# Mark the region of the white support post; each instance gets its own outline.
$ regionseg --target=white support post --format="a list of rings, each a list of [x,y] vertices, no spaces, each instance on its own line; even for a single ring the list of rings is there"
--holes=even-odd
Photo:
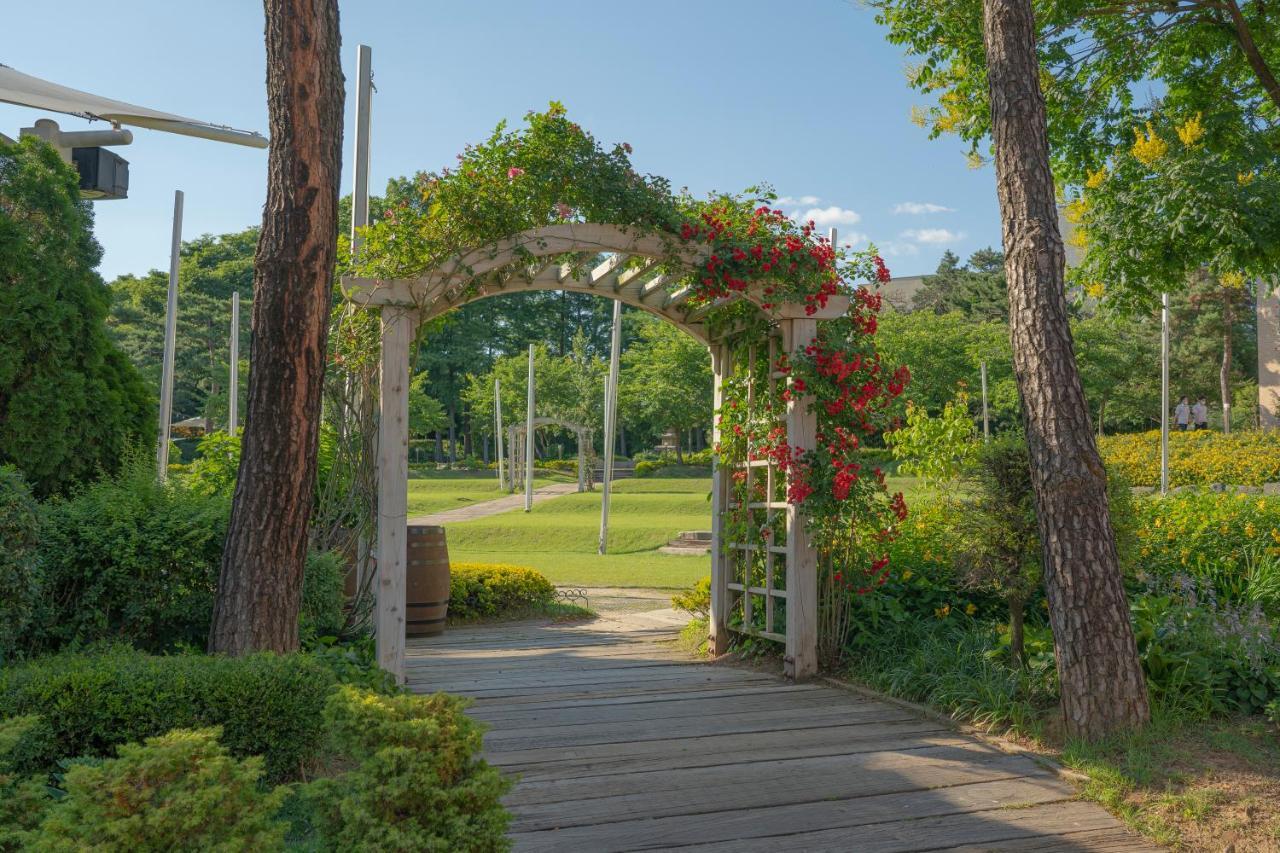
[[[988,396],[987,363],[984,360],[981,364],[981,372],[982,412],[984,441],[989,441],[990,435]]]
[[[784,663],[785,675],[798,681],[812,677],[817,671],[817,554],[810,542],[806,516],[801,507],[789,503],[787,509],[787,556],[786,579],[787,599],[786,644]],[[786,409],[787,441],[798,452],[814,449],[816,442],[816,414],[811,410],[812,398],[809,394],[797,395],[794,390]],[[816,337],[816,319],[791,319],[783,321],[784,347],[794,360],[801,357],[805,348]]]
[[[398,684],[405,681],[406,547],[407,521],[409,352],[416,326],[417,313],[401,307],[385,306],[382,310],[379,438],[378,451],[378,530],[376,616],[376,641],[379,666],[394,675]]]
[[[524,512],[530,512],[533,505],[533,490],[535,446],[534,442],[535,436],[534,420],[535,414],[535,352],[534,345],[530,343],[528,352],[527,407],[525,443],[525,453]]]
[[[729,606],[729,558],[725,552],[724,519],[729,503],[729,481],[719,456],[718,450],[722,437],[718,414],[724,402],[724,384],[732,372],[732,350],[727,344],[710,346],[714,379],[713,393],[712,462],[712,494],[711,597],[709,615],[709,645],[712,655],[717,656],[727,653],[729,639],[727,621]]]
[[[169,460],[169,447],[171,431],[173,385],[176,342],[177,298],[184,196],[182,190],[176,190],[175,194],[171,241],[171,253],[167,299],[165,335],[162,368],[159,421],[159,439],[157,451],[158,478],[162,481],[166,480]]]
[[[238,291],[233,291],[231,305],[231,322],[229,348],[229,373],[228,422],[227,431],[229,436],[236,436],[238,421],[238,381],[240,322],[240,297]]]
[[[495,405],[495,433],[497,470],[500,490],[506,492],[508,488],[504,466],[503,421],[502,417],[500,380],[495,377],[494,385]]]
[[[614,448],[616,429],[617,391],[620,361],[621,331],[621,314],[622,302],[615,300],[613,313],[610,364],[605,390],[604,437],[604,458],[600,531],[598,547],[598,553],[603,556],[607,550],[608,525],[614,462]]]
[[[1169,435],[1169,365],[1170,349],[1169,298],[1167,292],[1161,292],[1161,431],[1160,490],[1162,495],[1168,492],[1169,468],[1169,451],[1168,447]]]
[[[368,225],[368,219],[371,107],[372,85],[371,50],[369,46],[361,44],[357,48],[356,94],[352,210],[352,251],[354,256],[363,241],[357,230]]]

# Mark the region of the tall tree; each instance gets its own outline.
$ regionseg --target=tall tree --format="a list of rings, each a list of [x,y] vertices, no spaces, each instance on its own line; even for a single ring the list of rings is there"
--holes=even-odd
[[[1034,490],[1065,727],[1069,734],[1090,739],[1149,720],[1148,698],[1131,625],[1108,506],[1105,471],[1095,444],[1071,338],[1064,284],[1065,253],[1059,232],[1031,0],[983,0],[983,22],[993,145],[1002,227],[1015,370],[1021,395]]]
[[[110,295],[95,270],[102,252],[92,233],[93,208],[79,197],[78,174],[48,145],[31,137],[12,144],[0,141],[0,465],[16,464],[39,496],[47,496],[117,468],[130,447],[148,447],[155,441],[155,401],[137,371],[109,338],[105,324]]]
[[[240,465],[210,634],[209,651],[240,655],[255,650],[291,651],[298,645],[297,620],[314,488],[332,281],[335,267],[342,140],[344,82],[339,59],[340,36],[337,0],[265,0],[268,110],[270,137],[267,198],[255,262],[249,389]]]

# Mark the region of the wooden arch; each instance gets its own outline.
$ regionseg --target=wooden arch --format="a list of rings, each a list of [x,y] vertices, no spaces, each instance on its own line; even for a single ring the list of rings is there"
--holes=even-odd
[[[533,422],[534,430],[544,427],[555,427],[573,431],[577,439],[577,492],[583,492],[592,487],[590,482],[591,476],[587,468],[587,449],[591,446],[593,432],[591,428],[584,425],[553,417],[534,417]],[[518,421],[506,428],[507,444],[511,451],[508,467],[511,490],[517,491],[521,488],[525,475],[524,444],[517,439],[526,432],[526,424],[522,421]],[[503,488],[508,485],[504,481]]]
[[[815,338],[817,320],[842,316],[850,307],[847,296],[832,296],[825,307],[810,315],[803,304],[784,303],[763,309],[763,283],[709,305],[689,305],[692,290],[680,283],[708,255],[706,248],[685,246],[671,235],[659,235],[632,227],[591,223],[560,223],[531,229],[458,256],[414,278],[343,277],[342,284],[353,303],[381,310],[381,361],[378,472],[378,518],[376,634],[379,664],[404,683],[409,357],[418,325],[471,301],[505,293],[541,290],[570,290],[618,300],[666,319],[709,347],[712,358],[715,409],[722,405],[724,381],[733,373],[732,350],[705,322],[710,313],[732,299],[749,301],[773,326],[782,352],[797,353]],[[800,680],[817,671],[817,557],[808,540],[804,517],[796,506],[784,507],[786,526],[784,589],[754,588],[749,578],[731,582],[732,555],[727,554],[725,519],[729,497],[728,478],[718,458],[713,461],[712,599],[708,640],[714,653],[724,653],[728,643],[728,615],[734,593],[749,603],[752,594],[785,601],[785,658],[786,675]],[[813,448],[817,422],[805,394],[793,394],[785,418],[789,444],[799,449]],[[567,256],[604,259],[584,272],[581,264],[556,263]]]

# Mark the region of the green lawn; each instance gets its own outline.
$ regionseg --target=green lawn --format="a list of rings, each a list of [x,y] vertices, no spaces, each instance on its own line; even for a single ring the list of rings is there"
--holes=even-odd
[[[443,471],[416,469],[411,471],[408,487],[408,516],[413,516],[433,513],[500,498],[503,494],[498,487],[496,473],[492,471]],[[535,488],[555,482],[571,482],[577,476],[553,472],[539,472],[534,479]]]
[[[456,561],[506,562],[532,566],[547,576],[553,583],[571,585],[673,588],[685,587],[710,572],[710,557],[685,557],[665,555],[655,550],[684,530],[710,529],[709,479],[645,478],[616,482],[611,503],[609,553],[602,557],[596,553],[600,516],[600,491],[568,495],[535,505],[531,513],[516,511],[449,526],[450,558]]]
[[[518,510],[449,526],[448,541],[451,558],[456,561],[503,562],[531,566],[559,585],[684,588],[710,572],[710,557],[681,557],[662,554],[655,550],[685,530],[710,529],[709,478],[654,478],[626,479],[615,484],[610,517],[609,553],[603,557],[596,553],[600,515],[600,491],[568,495],[537,504],[529,514]],[[492,475],[482,478],[462,472],[430,472],[428,479],[410,481],[410,514],[435,511],[499,497]],[[908,500],[921,493],[917,479],[894,477],[887,480],[891,491],[903,490]]]

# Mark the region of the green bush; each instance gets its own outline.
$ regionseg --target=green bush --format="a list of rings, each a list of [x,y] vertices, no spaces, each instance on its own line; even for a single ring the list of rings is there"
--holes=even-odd
[[[664,467],[662,463],[655,461],[641,460],[634,463],[634,472],[636,477],[648,477],[654,475]]]
[[[452,563],[451,568],[449,619],[462,621],[481,618],[508,617],[545,611],[555,603],[555,588],[545,577],[532,568],[506,564],[472,563]]]
[[[691,588],[675,595],[671,599],[673,608],[687,612],[698,618],[705,620],[709,615],[711,600],[711,580],[709,576],[697,580]]]
[[[322,849],[348,851],[403,851],[436,850],[501,851],[509,848],[505,833],[509,818],[499,801],[511,784],[480,758],[482,729],[462,712],[469,701],[444,694],[384,696],[344,685],[331,696],[325,708],[325,719],[335,751],[358,763],[354,770],[308,784],[305,796],[312,808],[313,822],[323,840]]]
[[[151,656],[120,646],[98,653],[67,653],[46,656],[0,672],[0,718],[38,713],[41,723],[28,732],[14,749],[14,762],[26,772],[50,772],[59,760],[79,756],[110,756],[118,745],[159,735],[176,728],[223,727],[223,743],[237,758],[263,754],[269,779],[293,778],[314,759],[321,733],[321,717],[325,701],[335,682],[332,673],[305,655],[279,656],[264,654],[238,658],[199,655]]]
[[[345,621],[344,605],[346,600],[345,587],[346,564],[341,555],[334,552],[322,553],[312,552],[308,554],[304,573],[299,618],[299,631],[304,643],[322,637],[335,637],[342,631]]]
[[[221,494],[230,496],[234,490],[240,458],[240,438],[220,431],[207,434],[197,445],[197,457],[186,469],[186,485],[195,492],[208,495]]]
[[[19,472],[11,466],[0,466],[0,664],[18,654],[23,639],[37,622],[43,586],[43,578],[36,559],[39,527],[38,507],[27,485]]]
[[[101,762],[73,764],[64,776],[65,795],[50,807],[26,847],[32,851],[97,850],[188,850],[267,851],[284,849],[284,824],[274,820],[288,789],[265,790],[257,783],[262,772],[262,758],[233,759],[219,742],[217,728],[189,731],[179,730],[145,740],[145,744],[123,744],[118,757]]]
[[[101,479],[64,499],[55,499],[45,505],[39,550],[49,611],[32,638],[34,648],[54,649],[101,640],[125,640],[141,648],[158,651],[185,644],[202,646],[206,640],[229,511],[227,496],[198,494],[178,483],[160,484],[148,462],[135,458],[118,477]]]

